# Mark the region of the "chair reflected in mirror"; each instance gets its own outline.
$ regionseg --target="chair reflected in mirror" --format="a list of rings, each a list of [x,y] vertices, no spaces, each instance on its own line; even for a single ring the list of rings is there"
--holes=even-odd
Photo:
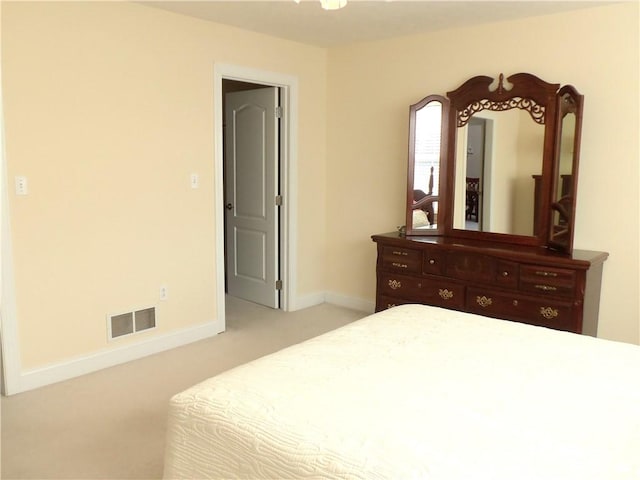
[[[479,221],[479,205],[480,183],[480,179],[477,177],[466,177],[466,220],[478,223]]]
[[[413,189],[413,202],[412,206],[413,216],[412,228],[432,228],[437,226],[437,215],[436,208],[439,197],[433,193],[434,179],[434,168],[433,165],[430,169],[430,174],[428,182],[428,192],[418,189]]]

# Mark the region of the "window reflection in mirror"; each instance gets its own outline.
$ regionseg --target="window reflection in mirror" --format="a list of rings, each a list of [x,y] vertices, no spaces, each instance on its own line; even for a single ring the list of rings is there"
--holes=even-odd
[[[527,111],[518,108],[504,111],[482,111],[474,115],[467,124],[457,129],[456,141],[455,186],[453,229],[459,229],[528,236],[534,235],[535,176],[542,173],[545,126],[535,122]]]
[[[413,229],[437,229],[440,162],[441,152],[442,112],[442,102],[432,101],[415,111],[414,173],[413,184],[413,190],[412,223]]]

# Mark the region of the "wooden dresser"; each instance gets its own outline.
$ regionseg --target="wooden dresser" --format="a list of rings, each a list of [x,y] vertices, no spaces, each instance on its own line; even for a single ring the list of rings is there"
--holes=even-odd
[[[404,237],[395,232],[371,236],[377,244],[377,275],[376,312],[399,304],[414,303],[428,304],[482,315],[595,336],[597,332],[598,315],[603,264],[609,255],[604,252],[574,250],[572,255],[559,254],[544,248],[513,245],[445,237]]]

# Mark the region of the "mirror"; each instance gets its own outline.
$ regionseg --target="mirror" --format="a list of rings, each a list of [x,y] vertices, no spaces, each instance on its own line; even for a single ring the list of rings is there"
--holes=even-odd
[[[426,235],[440,234],[443,230],[441,220],[442,216],[440,199],[441,187],[441,173],[446,162],[445,136],[449,101],[444,97],[436,95],[430,95],[410,107],[409,144],[409,167],[407,193],[407,234]]]
[[[453,228],[459,229],[529,236],[534,235],[534,175],[541,175],[543,160],[544,126],[534,121],[527,111],[516,108],[499,112],[487,111],[478,112],[469,118],[468,122],[457,127],[455,189]]]
[[[486,76],[473,77],[445,96],[431,95],[410,107],[409,162],[407,192],[407,235],[438,235],[553,248],[568,253],[572,247],[583,97],[572,87],[548,83],[529,73],[518,73],[505,78],[501,73],[497,79]]]
[[[583,97],[571,86],[564,86],[558,93],[558,128],[556,144],[556,170],[554,174],[553,196],[551,206],[552,217],[549,243],[551,247],[568,252],[572,251],[573,237],[573,231],[577,181],[577,173],[579,158],[582,116],[582,107]]]

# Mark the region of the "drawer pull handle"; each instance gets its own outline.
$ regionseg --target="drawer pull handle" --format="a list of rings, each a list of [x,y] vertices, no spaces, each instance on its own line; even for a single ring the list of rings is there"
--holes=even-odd
[[[502,274],[503,277],[507,277],[509,276],[509,272],[507,271],[503,271]]]
[[[550,307],[540,307],[540,313],[544,318],[549,320],[553,319],[557,317],[559,313],[557,309],[554,309]]]
[[[397,251],[393,251],[392,253],[393,255],[404,256],[408,256],[408,254],[407,252]]]
[[[513,306],[518,306],[518,300],[513,300],[512,302]]]
[[[554,286],[547,285],[543,285],[537,284],[539,285],[535,285],[535,288],[544,291],[555,291],[558,289]]]
[[[391,264],[395,267],[404,268],[408,268],[408,265],[406,264],[394,262]]]
[[[447,300],[453,298],[454,294],[453,292],[447,289],[439,289],[439,295],[442,299]]]
[[[392,308],[396,306],[396,304],[387,304],[387,308]]]
[[[535,274],[539,276],[548,277],[556,277],[559,275],[555,272],[543,271],[536,271]]]
[[[388,283],[389,287],[394,290],[401,288],[401,282],[397,280],[393,279],[394,280],[389,280]]]
[[[476,301],[481,307],[485,308],[488,306],[492,305],[492,298],[489,298],[485,296],[476,296]]]
[[[427,262],[431,265],[434,265],[435,264],[435,260],[433,259],[429,259],[429,262]]]

